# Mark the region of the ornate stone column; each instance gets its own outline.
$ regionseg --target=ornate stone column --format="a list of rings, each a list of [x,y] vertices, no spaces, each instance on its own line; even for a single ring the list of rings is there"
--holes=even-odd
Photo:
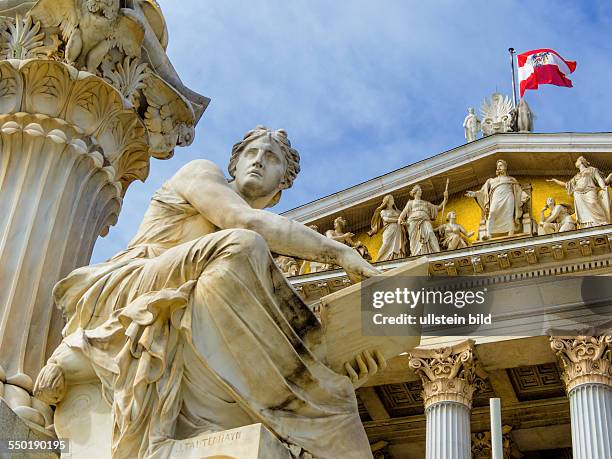
[[[563,370],[562,376],[570,402],[571,423],[572,431],[572,446],[574,459],[603,459],[612,457],[612,335],[605,336],[551,337],[551,347],[555,352]]]
[[[426,459],[471,459],[471,439],[470,416],[473,396],[479,378],[486,377],[478,365],[474,350],[474,342],[470,340],[454,346],[438,349],[416,349],[410,353],[409,366],[422,378],[426,419]]]
[[[31,397],[33,381],[51,352],[59,343],[63,322],[62,313],[55,308],[52,293],[53,285],[71,271],[88,263],[97,237],[105,235],[117,219],[126,190],[133,181],[147,179],[150,157],[169,158],[176,146],[191,143],[194,127],[209,100],[167,81],[179,81],[163,51],[165,23],[157,5],[151,0],[132,0],[130,8],[119,9],[119,3],[107,2],[97,10],[81,8],[81,1],[47,0],[24,2],[0,0],[0,22],[0,382],[0,394],[12,409],[26,421],[44,427],[52,423],[50,409]],[[81,29],[81,20],[90,25]],[[156,65],[165,59],[166,67]],[[26,15],[11,15],[16,11]]]

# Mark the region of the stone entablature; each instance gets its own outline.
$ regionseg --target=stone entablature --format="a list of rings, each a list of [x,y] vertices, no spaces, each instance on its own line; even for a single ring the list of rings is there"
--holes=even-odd
[[[428,255],[430,275],[454,276],[486,275],[491,280],[501,278],[517,280],[530,277],[535,273],[539,275],[549,275],[590,272],[594,274],[600,274],[612,270],[612,261],[610,257],[612,250],[612,229],[608,226],[557,234],[482,244],[455,251]],[[350,282],[342,270],[335,270],[307,274],[290,278],[291,282],[308,302],[313,302],[325,295],[332,293],[348,286]],[[384,271],[402,266],[414,258],[405,259],[374,264],[380,269]]]

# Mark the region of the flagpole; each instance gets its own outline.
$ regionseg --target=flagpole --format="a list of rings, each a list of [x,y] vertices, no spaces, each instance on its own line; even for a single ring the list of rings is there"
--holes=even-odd
[[[517,102],[516,81],[515,77],[514,60],[514,56],[515,52],[514,48],[509,48],[508,50],[510,55],[510,59],[511,67],[512,74],[513,102],[515,109],[517,106]]]

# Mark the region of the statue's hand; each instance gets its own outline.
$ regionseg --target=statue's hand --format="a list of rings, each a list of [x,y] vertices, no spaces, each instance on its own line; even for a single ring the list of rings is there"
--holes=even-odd
[[[471,198],[475,198],[476,196],[476,192],[472,191],[466,191],[465,196]]]
[[[374,356],[370,351],[366,351],[356,356],[357,370],[348,362],[345,363],[345,369],[355,389],[361,387],[371,377],[388,366],[385,357],[377,350],[374,350]]]
[[[55,405],[62,400],[65,395],[66,389],[66,382],[64,372],[60,365],[53,363],[49,363],[43,367],[36,380],[33,392],[35,397],[44,402],[50,405]]]
[[[361,257],[359,253],[352,249],[350,249],[343,252],[338,263],[346,272],[352,282],[355,283],[361,282],[363,279],[375,276],[382,273]]]

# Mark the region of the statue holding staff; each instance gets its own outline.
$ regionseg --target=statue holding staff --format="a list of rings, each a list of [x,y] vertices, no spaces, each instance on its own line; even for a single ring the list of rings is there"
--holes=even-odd
[[[448,200],[448,191],[444,191],[444,197],[443,202],[439,205],[435,205],[427,201],[421,199],[422,193],[421,187],[417,184],[412,189],[410,193],[412,199],[408,201],[400,215],[398,220],[400,224],[406,223],[410,246],[410,254],[413,256],[424,255],[439,252],[440,248],[432,223],[437,217],[439,211],[443,209]]]

